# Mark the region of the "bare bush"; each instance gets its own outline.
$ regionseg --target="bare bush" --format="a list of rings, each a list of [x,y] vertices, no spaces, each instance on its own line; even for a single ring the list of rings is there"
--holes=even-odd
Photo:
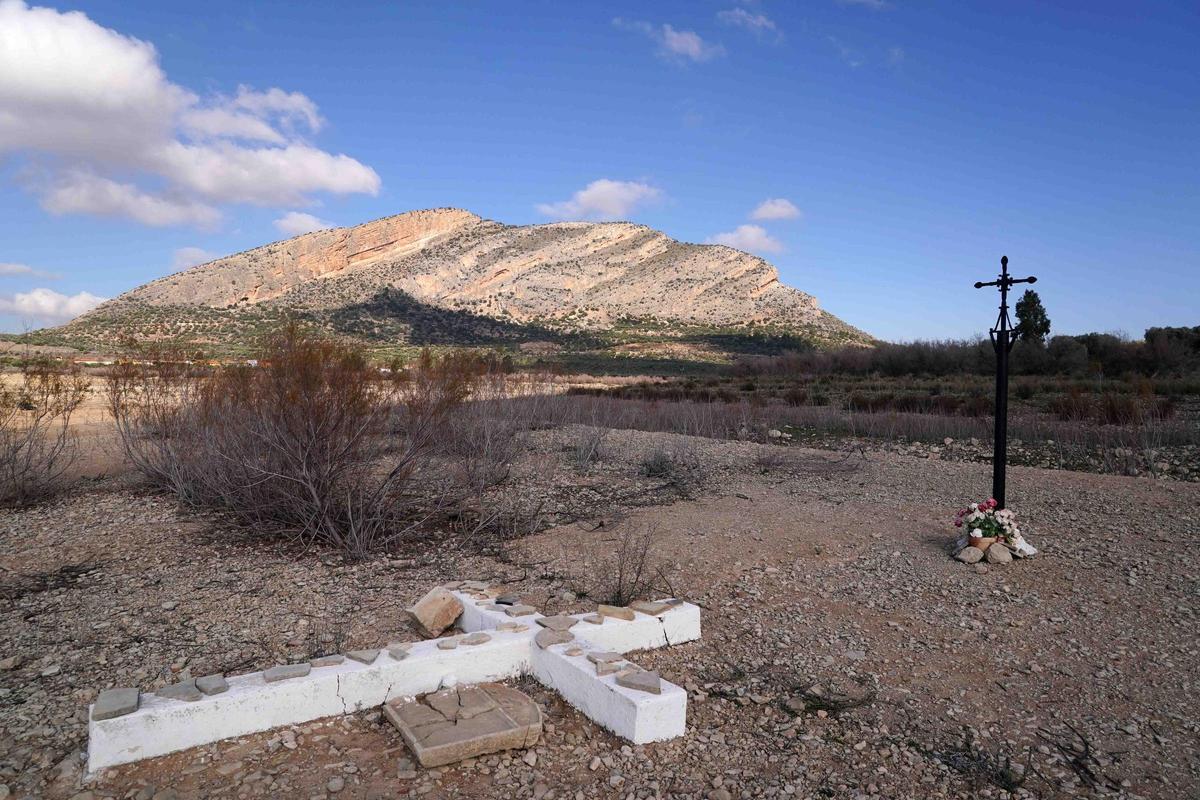
[[[433,448],[436,435],[451,410],[463,402],[469,391],[469,376],[455,364],[441,364],[428,359],[394,378],[383,378],[358,351],[334,342],[311,338],[292,325],[268,342],[258,367],[231,366],[204,373],[161,364],[115,371],[109,382],[109,401],[127,454],[148,479],[176,493],[183,502],[221,510],[255,532],[292,534],[302,541],[329,544],[357,558],[411,529],[414,515],[412,480]]]
[[[576,472],[585,473],[595,464],[603,461],[607,454],[607,441],[610,431],[609,429],[597,427],[589,427],[580,431],[571,452],[571,460]]]
[[[685,445],[677,445],[671,448],[658,447],[645,458],[639,466],[639,471],[643,476],[662,480],[664,484],[674,488],[682,497],[691,498],[706,481],[706,469],[693,449]]]
[[[649,599],[654,595],[669,595],[673,594],[666,568],[655,551],[656,533],[655,528],[626,526],[614,541],[614,548],[611,555],[594,564],[589,565],[588,572],[591,581],[585,593],[602,603],[625,607],[635,599]]]
[[[47,497],[59,487],[64,476],[78,456],[77,437],[70,427],[71,418],[89,393],[87,379],[76,370],[59,367],[47,362],[37,362],[23,368],[19,385],[0,384],[0,505],[25,505]]]

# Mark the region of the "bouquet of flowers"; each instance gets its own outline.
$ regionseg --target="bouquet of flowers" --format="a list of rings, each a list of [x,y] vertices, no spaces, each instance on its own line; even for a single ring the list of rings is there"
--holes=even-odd
[[[966,536],[960,538],[958,546],[960,549],[969,543],[974,544],[980,539],[996,539],[1003,543],[1016,557],[1029,557],[1037,554],[1038,550],[1024,539],[1012,511],[998,508],[998,503],[993,497],[985,501],[971,504],[957,512],[954,521],[955,526],[966,531]],[[981,548],[987,547],[982,542],[978,542]]]
[[[1015,514],[1010,510],[997,508],[998,503],[993,497],[981,502],[973,503],[957,512],[954,523],[957,528],[965,528],[969,537],[993,538],[998,539],[1011,547],[1021,540],[1021,533],[1015,519]]]

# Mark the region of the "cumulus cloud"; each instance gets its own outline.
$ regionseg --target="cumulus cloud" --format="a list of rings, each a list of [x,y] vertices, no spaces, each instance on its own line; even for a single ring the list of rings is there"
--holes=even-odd
[[[172,262],[172,269],[176,271],[185,269],[216,259],[217,255],[198,247],[183,247],[174,251]]]
[[[65,295],[47,288],[36,288],[25,293],[17,293],[10,297],[0,297],[0,313],[9,313],[25,318],[50,321],[66,321],[82,314],[94,308],[107,299],[84,291],[74,295]]]
[[[311,214],[292,211],[275,220],[273,224],[280,232],[290,237],[319,230],[335,227],[334,225]]]
[[[612,21],[616,27],[637,32],[657,43],[659,55],[668,60],[679,62],[704,62],[725,54],[723,45],[709,42],[693,31],[676,29],[669,24],[655,25],[645,21],[628,20],[618,17]]]
[[[782,37],[775,22],[764,14],[754,12],[742,7],[736,7],[718,12],[717,17],[722,23],[747,30],[762,38],[771,38],[778,39]]]
[[[50,213],[86,213],[126,217],[148,225],[214,225],[220,218],[222,204],[292,205],[308,201],[314,192],[377,194],[381,181],[373,169],[346,155],[324,152],[301,138],[319,132],[324,122],[314,101],[301,93],[239,86],[235,94],[202,97],[168,79],[152,44],[100,26],[82,13],[30,7],[21,0],[0,0],[0,155],[12,153],[33,157],[36,168],[25,182]]]
[[[772,220],[795,219],[801,217],[801,211],[790,201],[784,198],[773,198],[762,201],[752,212],[750,218],[756,220]]]
[[[782,243],[773,237],[761,226],[749,224],[744,224],[739,226],[733,231],[717,234],[709,239],[707,243],[725,245],[736,249],[754,253],[778,253],[784,249]]]
[[[0,262],[0,277],[14,277],[23,276],[58,279],[59,275],[34,268],[26,264],[9,262]]]
[[[590,183],[584,188],[574,193],[570,199],[555,203],[538,204],[536,208],[541,214],[555,219],[568,220],[594,219],[601,220],[627,219],[638,208],[661,197],[662,193],[658,188],[643,182],[600,179]]]

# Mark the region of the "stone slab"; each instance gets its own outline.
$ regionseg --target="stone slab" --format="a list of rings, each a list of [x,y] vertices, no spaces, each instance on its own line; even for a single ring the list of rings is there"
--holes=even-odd
[[[617,684],[629,689],[654,694],[661,694],[661,678],[657,672],[649,671],[635,671],[631,673],[626,671],[621,671],[615,678]]]
[[[634,620],[636,615],[633,609],[626,607],[601,604],[597,606],[597,613],[601,616],[630,621]]]
[[[655,616],[665,613],[675,607],[675,604],[665,601],[645,601],[639,600],[630,603],[630,608],[636,611],[650,615]]]
[[[574,640],[574,635],[568,631],[561,631],[550,629],[543,629],[536,634],[535,641],[538,646],[543,649],[557,644],[564,644]]]
[[[499,751],[531,747],[538,741],[542,728],[541,712],[536,703],[518,690],[492,683],[430,694],[413,700],[397,699],[384,705],[385,714],[396,727],[420,764],[428,769]]]
[[[319,668],[337,665],[344,662],[345,656],[341,654],[332,654],[318,657],[310,660],[310,664],[312,668]]]
[[[463,603],[453,592],[441,587],[435,587],[406,611],[423,633],[430,637],[438,637],[451,627],[463,612]],[[464,582],[463,587],[468,589],[473,582]]]
[[[228,690],[228,683],[222,674],[215,674],[197,678],[195,682],[197,688],[204,694],[209,696],[222,693]]]
[[[374,663],[380,653],[380,649],[361,649],[348,651],[344,654],[349,658],[363,664],[369,665]]]
[[[166,685],[156,691],[155,694],[159,697],[175,700],[193,702],[200,699],[205,695],[198,689],[195,680],[189,680],[183,682]]]
[[[537,609],[531,606],[520,604],[515,604],[510,606],[505,607],[505,612],[508,616],[515,617],[519,617],[531,615],[537,613]]]
[[[566,631],[578,624],[579,620],[573,617],[560,615],[554,616],[545,616],[537,618],[535,621],[538,625],[551,630],[560,631]]]
[[[308,662],[301,664],[296,664],[278,665],[270,668],[263,672],[262,676],[265,682],[269,683],[308,676],[312,667]]]
[[[91,720],[104,720],[111,719],[132,713],[138,709],[140,702],[140,691],[135,688],[114,688],[101,691],[92,709]]]

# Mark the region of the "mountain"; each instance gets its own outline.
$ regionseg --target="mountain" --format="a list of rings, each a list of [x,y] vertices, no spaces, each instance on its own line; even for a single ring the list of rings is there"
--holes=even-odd
[[[39,332],[47,344],[68,344],[93,350],[121,336],[168,341],[215,351],[235,349],[292,315],[379,349],[420,344],[514,344],[541,342],[551,348],[653,350],[653,343],[711,345],[717,350],[737,349],[736,340],[803,340],[816,343],[867,342],[869,337],[820,309],[814,297],[780,283],[777,270],[763,259],[725,246],[684,244],[648,227],[627,223],[560,223],[511,227],[456,208],[409,212],[352,227],[313,232],[205,263],[135,288],[60,328]]]

